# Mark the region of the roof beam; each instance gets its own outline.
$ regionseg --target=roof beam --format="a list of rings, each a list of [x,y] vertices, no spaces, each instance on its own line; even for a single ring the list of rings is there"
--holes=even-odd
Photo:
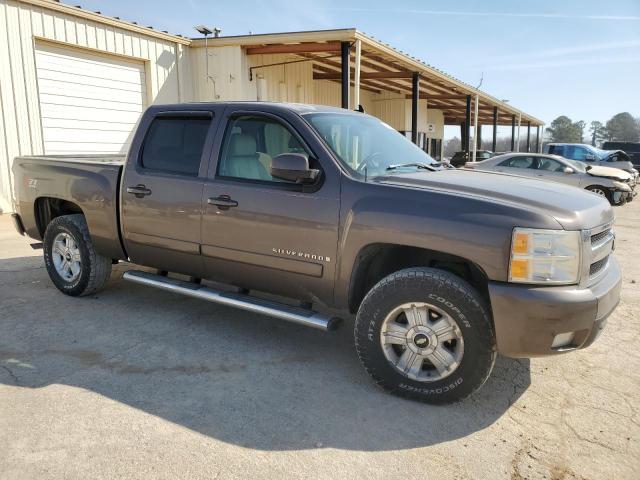
[[[294,54],[318,52],[339,52],[341,47],[341,42],[337,41],[332,41],[330,42],[324,42],[288,44],[277,44],[257,46],[250,46],[246,48],[247,55],[270,54]]]
[[[412,78],[413,72],[407,72],[403,71],[399,72],[362,72],[361,70],[360,77],[362,79],[387,79],[408,78]],[[325,73],[327,74],[314,74],[314,80],[331,80],[339,78],[339,74]]]

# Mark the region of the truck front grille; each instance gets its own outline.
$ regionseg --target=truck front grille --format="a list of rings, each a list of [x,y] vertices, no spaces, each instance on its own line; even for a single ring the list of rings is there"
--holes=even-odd
[[[590,265],[589,275],[590,277],[594,277],[595,276],[605,268],[608,262],[609,258],[608,254],[606,257],[599,260],[595,262]]]
[[[592,230],[598,233],[593,233],[590,237],[590,249],[589,278],[589,283],[595,283],[606,271],[609,261],[609,257],[613,249],[615,237],[611,224]]]
[[[591,242],[592,246],[596,245],[600,243],[608,237],[611,231],[611,229],[610,228],[591,236]]]

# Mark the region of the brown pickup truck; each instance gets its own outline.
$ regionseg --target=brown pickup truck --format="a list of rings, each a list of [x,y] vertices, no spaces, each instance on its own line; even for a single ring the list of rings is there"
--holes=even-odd
[[[595,340],[619,300],[621,274],[613,253],[613,212],[605,199],[579,189],[510,175],[447,169],[385,124],[366,114],[319,106],[237,102],[151,106],[142,117],[126,158],[117,156],[19,157],[14,162],[17,202],[14,218],[17,230],[43,242],[45,263],[52,282],[64,293],[74,296],[91,294],[105,285],[113,263],[123,260],[157,269],[157,273],[129,269],[124,279],[329,331],[338,321],[324,310],[355,313],[354,344],[365,368],[379,385],[393,393],[431,403],[447,403],[466,397],[482,385],[491,372],[497,352],[512,357],[548,355],[586,347]]]

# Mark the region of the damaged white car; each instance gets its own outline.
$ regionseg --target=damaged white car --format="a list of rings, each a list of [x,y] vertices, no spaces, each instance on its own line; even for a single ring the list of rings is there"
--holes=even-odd
[[[464,167],[478,170],[508,173],[564,183],[591,191],[606,198],[613,205],[621,205],[633,199],[636,193],[635,188],[636,181],[633,175],[621,169],[601,166],[590,166],[578,161],[570,160],[556,155],[529,153],[509,153],[478,162],[467,162]]]

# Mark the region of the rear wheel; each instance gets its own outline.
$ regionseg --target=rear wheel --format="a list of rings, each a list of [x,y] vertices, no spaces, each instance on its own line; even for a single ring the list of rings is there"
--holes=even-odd
[[[112,265],[111,259],[98,254],[93,247],[86,222],[84,216],[80,214],[58,216],[50,222],[46,229],[43,242],[45,263],[49,276],[56,287],[65,294],[72,296],[88,295],[97,291],[103,287],[110,276]]]
[[[413,268],[394,273],[383,279],[367,294],[357,314],[355,329],[356,348],[364,367],[379,385],[394,394],[428,403],[439,404],[450,403],[461,400],[482,386],[491,372],[496,356],[492,323],[480,297],[468,283],[450,273],[430,268]]]

